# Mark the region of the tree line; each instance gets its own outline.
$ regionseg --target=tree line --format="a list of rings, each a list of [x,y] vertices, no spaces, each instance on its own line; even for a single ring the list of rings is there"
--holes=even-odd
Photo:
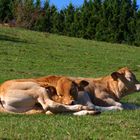
[[[0,0],[0,23],[15,23],[16,26],[27,28],[32,30],[49,32],[50,33],[54,33],[63,35],[95,40],[111,42],[116,43],[125,43],[140,46],[140,10],[138,10],[137,1],[135,0],[85,0],[82,6],[76,7],[71,3],[65,8],[58,10],[55,5],[50,5],[50,2],[47,0],[45,2],[42,6],[41,0]]]

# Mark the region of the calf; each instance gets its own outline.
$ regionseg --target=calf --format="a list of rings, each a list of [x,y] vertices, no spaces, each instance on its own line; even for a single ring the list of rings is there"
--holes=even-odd
[[[42,111],[40,112],[46,112],[50,111],[55,113],[58,112],[74,112],[83,110],[87,110],[88,108],[87,106],[77,105],[72,105],[75,99],[76,100],[78,96],[78,92],[79,88],[83,87],[88,85],[88,82],[82,80],[78,85],[74,81],[67,78],[63,76],[49,76],[47,77],[38,78],[30,79],[24,79],[10,80],[3,83],[0,87],[0,94],[1,108],[2,106],[1,112],[7,111],[8,112],[23,113],[31,110],[36,109],[36,103],[39,103],[42,107]],[[94,114],[97,112],[95,111],[86,111],[90,114]],[[77,114],[74,113],[74,115],[79,115],[79,113]]]
[[[71,77],[71,79],[75,81],[77,83],[81,81],[82,80],[89,82],[89,85],[85,87],[85,91],[88,92],[83,94],[79,95],[79,103],[90,106],[93,108],[98,109],[102,111],[109,110],[114,110],[131,109],[140,108],[132,105],[124,104],[120,103],[120,99],[125,96],[135,92],[139,92],[140,90],[140,84],[131,70],[130,70],[126,67],[124,67],[115,72],[114,71],[111,75],[99,78],[76,78]]]

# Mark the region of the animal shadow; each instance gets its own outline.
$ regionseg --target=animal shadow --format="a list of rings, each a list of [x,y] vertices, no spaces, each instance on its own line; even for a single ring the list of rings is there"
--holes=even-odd
[[[122,105],[123,109],[130,110],[135,110],[140,109],[140,105],[136,105],[131,103],[122,103]]]

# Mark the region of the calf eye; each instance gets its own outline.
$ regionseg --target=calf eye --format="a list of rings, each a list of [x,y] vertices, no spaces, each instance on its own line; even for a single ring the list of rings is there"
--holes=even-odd
[[[71,95],[73,95],[77,93],[78,91],[76,87],[73,87],[71,90]]]
[[[130,77],[130,80],[133,81],[133,77]]]

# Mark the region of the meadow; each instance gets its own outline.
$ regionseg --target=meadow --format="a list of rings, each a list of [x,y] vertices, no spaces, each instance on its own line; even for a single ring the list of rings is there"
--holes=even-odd
[[[81,39],[40,32],[36,32],[18,28],[0,27],[0,84],[6,80],[11,79],[22,78],[37,77],[49,75],[62,75],[86,77],[98,77],[110,74],[120,68],[127,66],[134,72],[138,80],[140,80],[140,47],[102,42]],[[80,116],[82,117],[60,114],[52,116],[48,116],[44,114],[32,115],[10,114],[4,113],[0,114],[0,139],[7,140],[20,140],[24,139],[29,140],[33,139],[42,140],[105,140],[109,140],[128,139],[126,140],[140,139],[140,110],[135,110],[131,111],[125,110],[124,111],[110,112],[105,112],[96,116]],[[140,93],[135,93],[124,98],[120,101],[140,105]]]

